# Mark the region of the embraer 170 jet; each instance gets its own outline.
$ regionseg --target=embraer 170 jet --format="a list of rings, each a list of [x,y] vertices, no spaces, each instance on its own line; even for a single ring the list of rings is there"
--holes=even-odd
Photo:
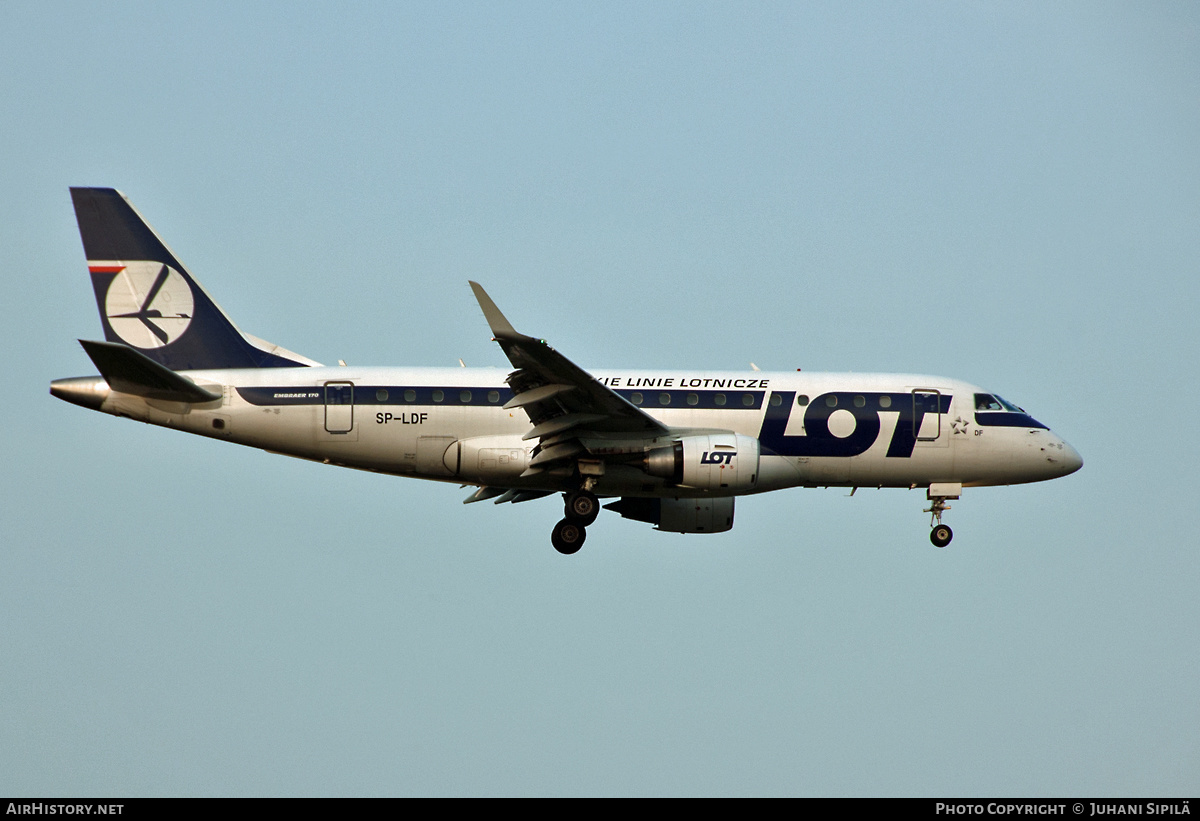
[[[104,188],[72,188],[71,192],[106,341],[80,341],[101,376],[54,380],[52,395],[93,410],[329,464],[475,487],[466,501],[523,502],[562,493],[565,515],[552,529],[551,542],[563,554],[575,553],[603,507],[670,533],[718,533],[732,528],[736,496],[797,487],[833,486],[925,489],[930,506],[933,545],[944,548],[953,536],[941,516],[964,487],[1036,482],[1067,475],[1082,467],[1082,458],[1070,445],[1022,409],[970,383],[934,376],[898,374],[610,370],[588,373],[543,341],[519,333],[478,283],[470,283],[490,330],[514,369],[329,367],[239,331],[120,191]]]

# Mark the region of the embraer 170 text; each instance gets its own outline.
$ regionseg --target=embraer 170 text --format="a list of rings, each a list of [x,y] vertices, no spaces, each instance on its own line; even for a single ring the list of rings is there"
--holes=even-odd
[[[617,370],[588,373],[541,340],[518,333],[479,284],[470,283],[493,335],[514,369],[328,367],[239,331],[120,192],[103,188],[73,188],[71,192],[106,341],[80,341],[101,376],[53,380],[52,395],[94,410],[329,464],[476,487],[465,501],[519,502],[563,493],[566,511],[550,536],[560,553],[577,552],[601,506],[666,532],[718,533],[732,528],[735,496],[789,488],[825,486],[926,489],[934,544],[945,547],[953,535],[941,516],[964,487],[1026,483],[1064,476],[1081,468],[1082,458],[1069,444],[1020,408],[972,384],[941,377],[901,374],[722,372]]]

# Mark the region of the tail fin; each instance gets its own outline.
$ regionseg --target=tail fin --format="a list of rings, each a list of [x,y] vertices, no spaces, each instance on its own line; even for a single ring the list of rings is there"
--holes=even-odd
[[[307,366],[320,364],[240,332],[122,194],[111,188],[71,188],[71,193],[106,340],[130,346],[170,370],[228,369]]]

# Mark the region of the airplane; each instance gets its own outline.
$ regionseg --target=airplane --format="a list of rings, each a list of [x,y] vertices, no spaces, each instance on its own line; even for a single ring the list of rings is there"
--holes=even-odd
[[[965,488],[1043,481],[1071,474],[1083,466],[1080,453],[1045,425],[999,395],[955,378],[907,374],[634,370],[585,371],[541,339],[518,333],[481,285],[469,282],[491,332],[513,369],[327,366],[240,331],[121,192],[107,187],[70,189],[104,333],[104,341],[79,340],[101,375],[53,380],[50,394],[85,408],[322,463],[473,487],[465,502],[517,503],[562,494],[565,513],[551,531],[551,543],[563,555],[578,552],[602,507],[665,532],[718,533],[733,528],[735,497],[797,487],[887,487],[925,490],[933,545],[945,548],[954,534],[941,518]]]

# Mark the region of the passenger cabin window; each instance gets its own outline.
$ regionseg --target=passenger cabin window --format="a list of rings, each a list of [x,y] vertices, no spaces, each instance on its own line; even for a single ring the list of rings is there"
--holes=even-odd
[[[635,392],[631,394],[631,402],[635,405],[641,405],[643,402],[643,395],[639,392]]]

